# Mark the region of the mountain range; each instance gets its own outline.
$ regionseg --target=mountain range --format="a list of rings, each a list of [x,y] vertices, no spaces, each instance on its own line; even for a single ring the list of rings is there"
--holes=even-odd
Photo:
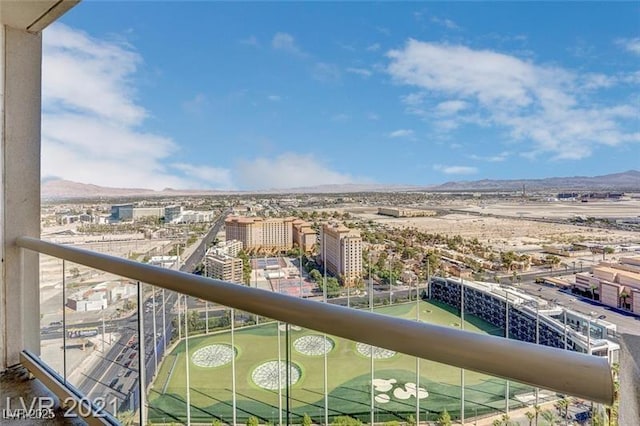
[[[43,180],[41,188],[41,198],[47,200],[89,198],[108,198],[141,196],[154,197],[201,195],[245,194],[272,193],[276,194],[299,193],[334,193],[422,191],[444,192],[449,191],[516,191],[524,189],[528,191],[539,191],[543,190],[556,191],[625,191],[640,192],[640,171],[630,170],[625,172],[596,176],[555,177],[539,179],[526,179],[461,181],[448,182],[440,185],[425,186],[411,185],[357,184],[339,184],[271,190],[249,191],[189,190],[180,190],[168,188],[159,191],[142,188],[116,188],[87,184],[52,178]]]

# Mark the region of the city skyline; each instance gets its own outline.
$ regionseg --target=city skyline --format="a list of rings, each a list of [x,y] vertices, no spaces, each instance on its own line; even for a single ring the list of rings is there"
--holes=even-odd
[[[640,134],[638,101],[640,38],[636,23],[639,7],[633,4],[426,3],[238,4],[216,3],[108,3],[83,2],[44,32],[42,176],[115,187],[245,190],[289,188],[333,184],[386,184],[427,185],[459,180],[592,176],[638,168]]]

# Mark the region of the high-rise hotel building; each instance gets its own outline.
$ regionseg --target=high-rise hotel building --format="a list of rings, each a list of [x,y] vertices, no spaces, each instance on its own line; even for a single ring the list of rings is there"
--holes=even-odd
[[[339,278],[343,284],[349,286],[355,284],[362,274],[362,240],[358,231],[350,229],[343,225],[326,224],[321,228],[320,241],[320,251],[321,261],[326,265],[327,271]]]
[[[225,221],[225,230],[226,240],[237,240],[242,242],[244,249],[248,251],[267,252],[277,252],[291,249],[293,246],[293,222],[296,218],[268,218],[252,217],[230,216]]]

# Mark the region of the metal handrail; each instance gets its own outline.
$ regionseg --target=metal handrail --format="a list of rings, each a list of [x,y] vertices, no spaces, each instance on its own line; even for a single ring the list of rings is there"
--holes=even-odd
[[[613,403],[614,391],[612,374],[607,359],[499,337],[470,332],[313,301],[158,267],[91,251],[43,241],[32,237],[18,237],[15,242],[20,247],[202,299],[321,332],[457,367],[508,379],[609,405]]]

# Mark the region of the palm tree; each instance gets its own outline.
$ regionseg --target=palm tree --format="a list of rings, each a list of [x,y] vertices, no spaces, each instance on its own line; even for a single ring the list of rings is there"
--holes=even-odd
[[[535,425],[538,426],[538,419],[541,411],[541,407],[538,405],[534,405],[535,417]]]
[[[542,412],[542,417],[547,421],[548,425],[552,426],[556,424],[558,419],[554,411],[548,410],[546,410]]]
[[[568,414],[568,408],[570,404],[569,400],[566,396],[559,400],[558,403],[560,417],[561,415],[566,421]]]
[[[530,411],[527,411],[525,414],[525,415],[529,421],[529,426],[533,426],[532,425],[533,420],[536,416],[537,415]]]
[[[133,411],[129,410],[126,410],[121,412],[117,414],[117,419],[120,423],[121,424],[125,426],[129,426],[133,425],[135,419],[135,415]]]
[[[597,288],[597,286],[591,283],[590,288],[592,299],[593,300],[595,300],[595,291]]]
[[[620,306],[624,309],[626,309],[627,304],[626,302],[629,297],[629,295],[625,289],[621,292],[620,296],[619,296],[622,303],[622,306]]]

